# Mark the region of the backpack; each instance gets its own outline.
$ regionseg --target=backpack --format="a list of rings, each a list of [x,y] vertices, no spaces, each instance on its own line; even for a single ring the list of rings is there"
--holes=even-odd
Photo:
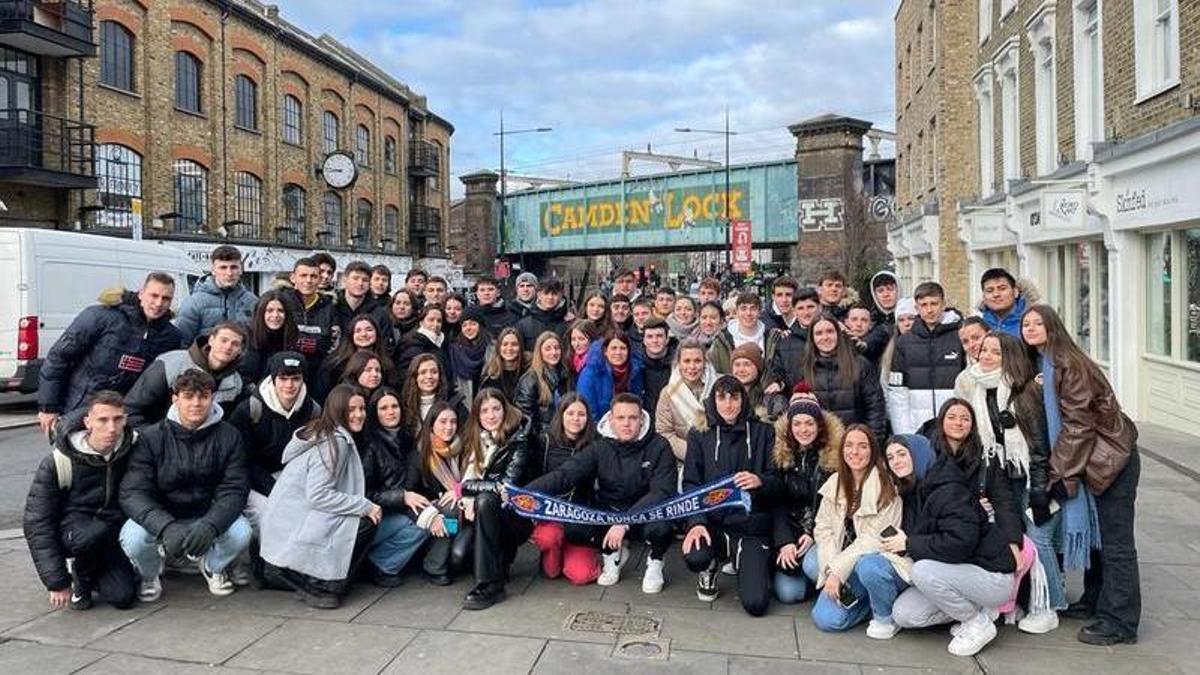
[[[57,448],[52,448],[52,457],[54,461],[58,485],[60,490],[69,490],[71,486],[73,478],[73,462],[68,456]]]

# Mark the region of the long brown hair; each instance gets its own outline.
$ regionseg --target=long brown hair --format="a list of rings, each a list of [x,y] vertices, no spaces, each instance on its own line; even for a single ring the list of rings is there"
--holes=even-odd
[[[595,433],[595,421],[592,413],[586,402],[578,392],[569,392],[561,397],[547,432],[551,443],[562,445],[570,445],[577,450],[590,445]],[[566,409],[571,405],[577,402],[583,404],[587,414],[587,423],[575,441],[568,440],[566,434],[563,421]]]
[[[997,330],[992,330],[985,336],[984,341],[994,338],[999,342],[1002,362],[1001,366],[1002,376],[1010,388],[1010,400],[1016,413],[1016,420],[1023,434],[1028,438],[1032,438],[1037,431],[1033,421],[1040,412],[1043,406],[1041,386],[1035,380],[1037,373],[1021,341],[1010,334]]]
[[[551,389],[546,374],[546,370],[549,366],[544,362],[541,353],[543,345],[552,340],[558,342],[561,354],[558,368],[563,368],[562,359],[567,355],[562,340],[554,331],[545,331],[536,339],[528,371],[534,374],[538,389],[538,401],[540,406],[550,406],[554,393]],[[560,379],[559,386],[566,384],[565,377]]]
[[[839,495],[845,495],[847,500],[847,514],[852,515],[857,512],[861,496],[862,485],[855,485],[852,470],[846,462],[844,453],[845,447],[851,433],[857,430],[865,435],[869,443],[871,459],[864,481],[868,478],[872,469],[875,471],[880,485],[880,493],[876,503],[877,508],[881,508],[891,503],[896,496],[895,486],[888,478],[886,462],[869,427],[864,424],[853,424],[846,428],[838,454],[838,468],[837,475]]]
[[[493,440],[498,447],[503,447],[509,439],[521,426],[523,419],[523,414],[517,407],[509,403],[502,391],[492,387],[485,387],[476,396],[462,434],[464,452],[480,473],[484,470],[484,454],[481,435],[484,430],[479,420],[482,404],[488,400],[497,400],[504,410],[504,417],[498,430],[492,433]]]
[[[517,368],[513,369],[520,373],[524,371],[527,366],[522,337],[514,327],[507,327],[500,331],[497,336],[483,370],[482,379],[499,379],[507,369],[504,360],[501,356],[501,346],[506,336],[511,335],[517,340],[518,346]]]
[[[816,347],[814,338],[815,330],[820,323],[828,323],[832,325],[837,336],[835,350],[832,357],[837,365],[839,385],[843,388],[852,388],[859,375],[859,363],[856,352],[846,335],[842,332],[836,319],[828,313],[823,313],[809,326],[807,346],[801,364],[801,370],[805,378],[812,386],[816,383],[815,374],[817,359],[821,357],[820,350]]]
[[[1032,313],[1037,313],[1042,320],[1046,335],[1046,344],[1039,350],[1029,347],[1031,358],[1036,358],[1040,350],[1042,358],[1052,358],[1054,367],[1069,371],[1074,375],[1083,378],[1092,392],[1100,386],[1111,391],[1111,387],[1103,373],[1091,358],[1077,346],[1056,311],[1048,305],[1034,305],[1027,309],[1021,318],[1022,334],[1025,319]]]
[[[433,432],[433,423],[442,412],[449,411],[455,415],[457,425],[457,412],[447,401],[436,401],[424,421],[424,425],[418,437],[419,461],[423,478],[428,483],[434,482],[434,463],[437,458],[432,442]],[[458,451],[447,459],[457,463],[460,470],[466,468],[466,454],[461,452],[461,447],[455,445],[455,441],[461,439],[461,434],[456,426],[455,438],[450,440],[451,448],[458,447]]]
[[[249,330],[249,346],[259,352],[264,352],[277,345],[272,344],[274,336],[278,334],[280,341],[277,346],[283,350],[292,349],[296,342],[298,331],[294,316],[289,310],[282,291],[273,289],[263,293],[256,306]],[[274,331],[268,327],[265,321],[265,315],[268,304],[273,301],[279,302],[284,310],[284,324],[278,331]]]
[[[416,381],[418,371],[421,365],[428,362],[432,362],[438,367],[439,377],[438,386],[434,394],[436,400],[442,400],[446,398],[448,391],[448,374],[444,372],[440,361],[434,354],[424,353],[415,357],[410,364],[401,389],[402,395],[401,399],[403,420],[402,428],[412,437],[421,425],[420,412],[421,393]]]
[[[371,360],[379,361],[381,372],[381,386],[387,383],[389,379],[389,374],[380,356],[371,350],[361,349],[355,352],[347,362],[339,380],[340,384],[358,385],[358,378],[368,366]]]
[[[339,379],[342,373],[348,370],[348,363],[358,351],[367,350],[377,355],[386,379],[390,379],[393,369],[392,361],[385,346],[384,329],[379,326],[375,318],[367,314],[357,314],[347,325],[348,329],[340,335],[337,346],[334,350],[325,360],[322,366]],[[353,334],[355,327],[365,320],[374,328],[376,335],[375,343],[368,347],[361,348],[356,346],[353,341]]]
[[[367,398],[364,392],[356,386],[342,384],[334,387],[326,398],[320,415],[307,423],[296,433],[301,439],[310,440],[328,441],[320,454],[323,464],[333,472],[339,460],[337,443],[332,441],[337,428],[342,428],[349,432],[348,415],[351,400],[356,396],[362,398],[365,406]]]

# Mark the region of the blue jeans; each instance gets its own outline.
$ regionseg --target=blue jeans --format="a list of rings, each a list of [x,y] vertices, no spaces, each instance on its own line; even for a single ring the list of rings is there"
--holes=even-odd
[[[372,541],[368,548],[368,558],[375,567],[387,574],[398,574],[420,548],[430,533],[417,526],[415,522],[403,513],[391,513],[384,516],[376,528]]]
[[[815,543],[808,550],[802,558],[802,574],[787,574],[778,570],[774,573],[773,585],[776,598],[783,604],[794,604],[803,600],[808,593],[808,589],[814,586],[819,570],[819,559]]]
[[[850,578],[844,582],[850,586],[858,600],[849,608],[842,607],[839,601],[832,599],[822,591],[819,595],[811,613],[813,620],[818,629],[828,632],[838,632],[847,630],[867,619],[869,615],[879,620],[890,620],[894,602],[899,594],[908,584],[902,580],[889,561],[881,554],[873,553],[861,557],[856,564]]]
[[[119,536],[121,547],[143,579],[147,580],[157,578],[162,573],[163,559],[159,552],[159,543],[156,537],[151,534],[131,519],[126,521],[121,530]],[[252,528],[248,520],[243,516],[239,516],[226,531],[217,536],[208,550],[202,557],[206,569],[211,573],[220,573],[249,546],[252,535]],[[187,527],[194,521],[176,521]]]
[[[1036,525],[1026,515],[1025,520],[1025,533],[1034,543],[1041,563],[1045,571],[1048,588],[1049,608],[1056,611],[1065,609],[1068,605],[1066,594],[1064,577],[1057,557],[1055,541],[1061,524],[1061,511],[1054,514],[1051,519],[1040,527]]]

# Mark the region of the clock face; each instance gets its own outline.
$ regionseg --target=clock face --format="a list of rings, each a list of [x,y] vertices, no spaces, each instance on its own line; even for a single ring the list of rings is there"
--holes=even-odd
[[[355,181],[357,172],[353,159],[348,154],[340,153],[332,153],[323,161],[322,174],[327,184],[336,189],[346,188]]]

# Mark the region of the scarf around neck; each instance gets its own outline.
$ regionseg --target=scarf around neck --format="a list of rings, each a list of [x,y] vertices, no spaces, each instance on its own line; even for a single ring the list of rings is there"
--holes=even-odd
[[[986,374],[979,364],[974,363],[966,370],[967,376],[972,382],[970,403],[976,412],[977,417],[986,421],[976,425],[983,446],[985,461],[997,460],[1003,465],[1012,465],[1024,476],[1027,486],[1029,478],[1030,451],[1024,435],[1019,426],[1003,430],[1002,438],[997,438],[988,412],[987,395],[988,390],[995,390],[997,407],[1000,412],[1009,408],[1011,390],[1009,384],[1004,380],[1002,368]]]
[[[475,380],[481,372],[484,364],[488,344],[482,333],[473,341],[460,334],[449,346],[450,367],[456,379]]]
[[[419,327],[416,332],[419,334],[424,336],[432,342],[436,347],[441,348],[445,338],[445,333],[434,333],[428,330],[423,327]]]

